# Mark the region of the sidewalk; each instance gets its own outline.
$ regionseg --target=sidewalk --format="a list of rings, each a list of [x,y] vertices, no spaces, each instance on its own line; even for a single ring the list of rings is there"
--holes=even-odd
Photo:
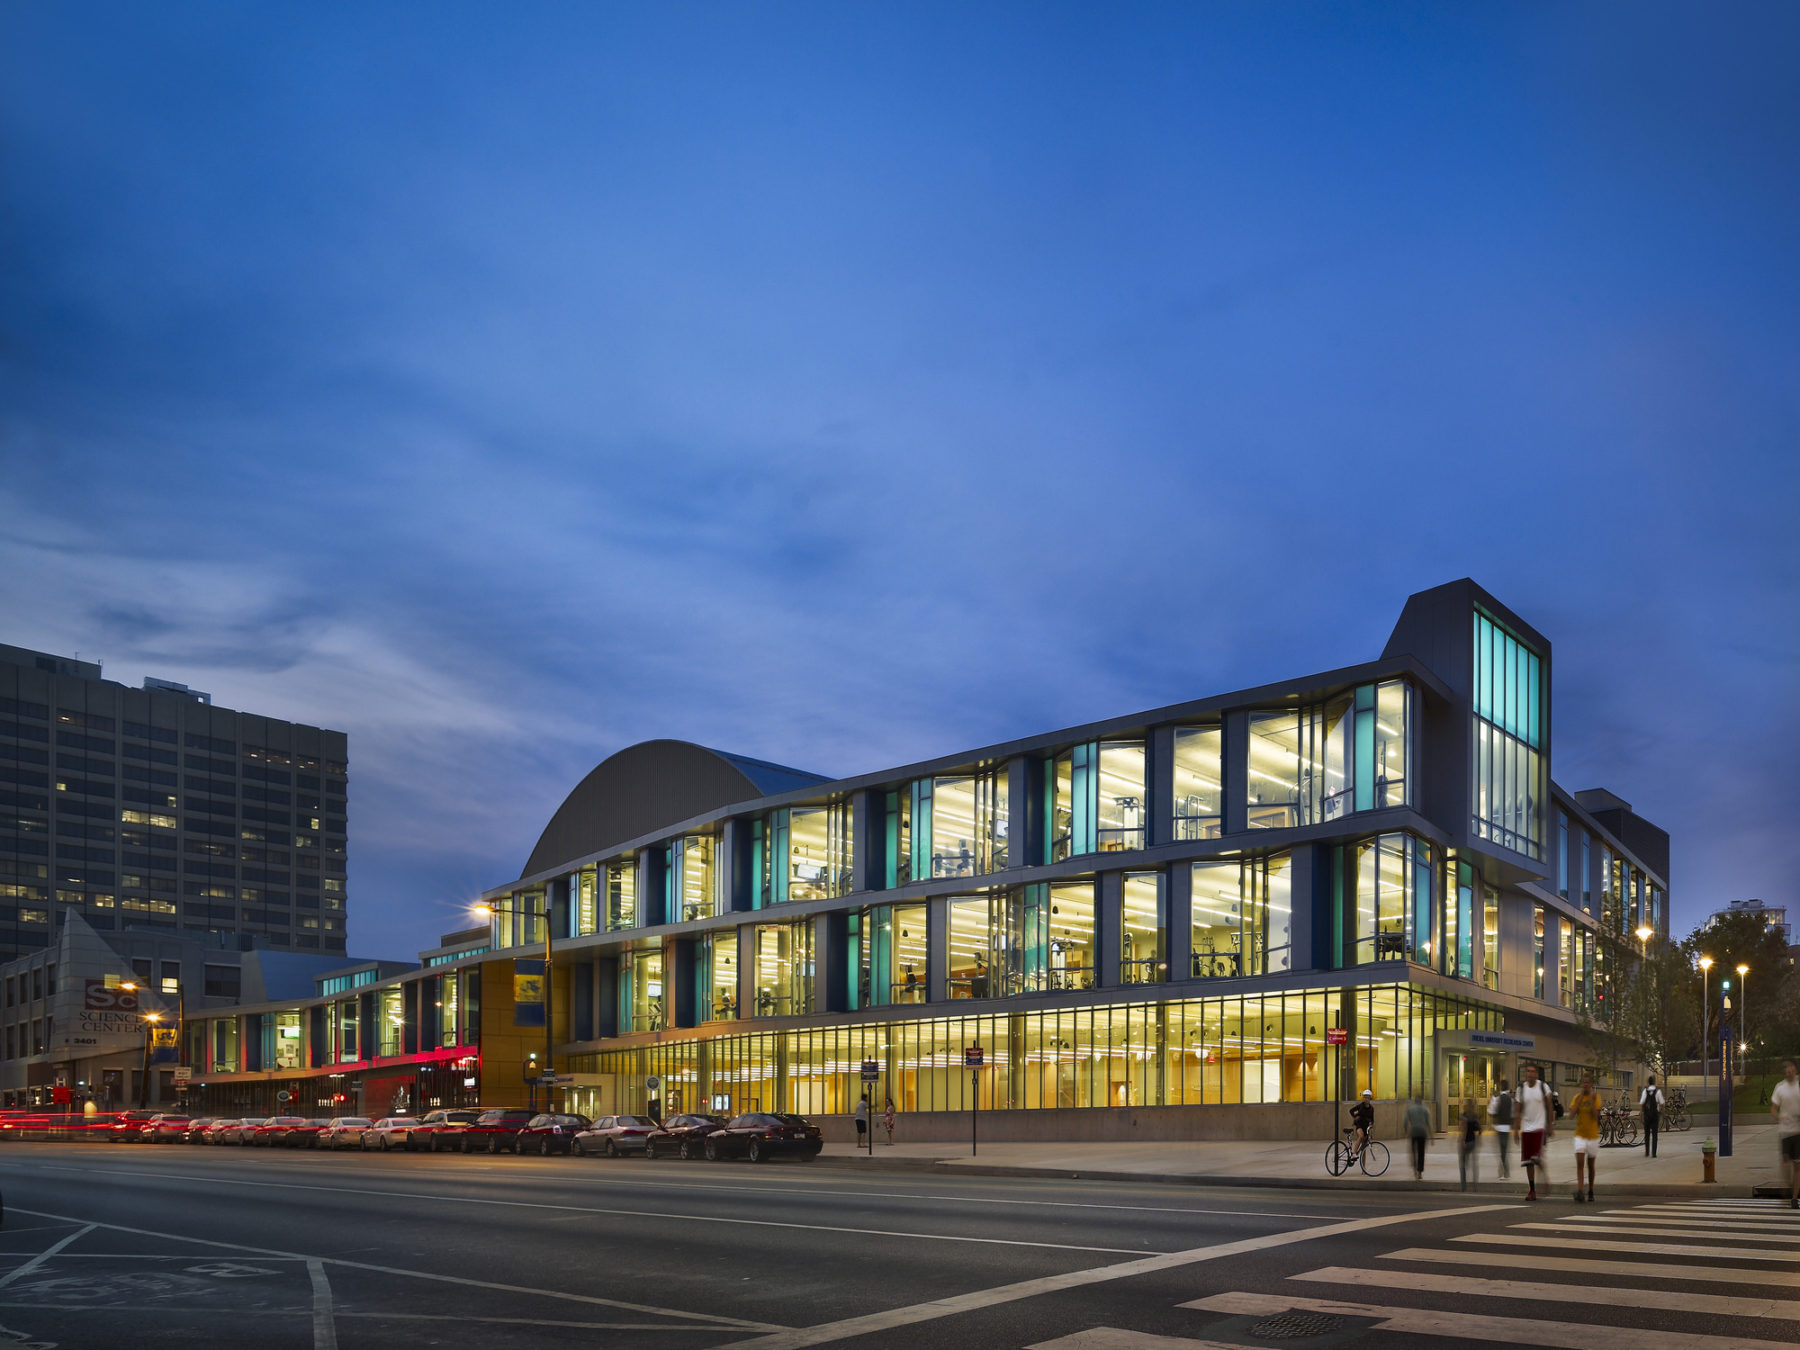
[[[1018,1143],[981,1141],[978,1156],[971,1158],[968,1143],[875,1145],[872,1157],[848,1144],[828,1144],[818,1163],[839,1168],[1151,1182],[1162,1184],[1459,1191],[1455,1146],[1447,1135],[1430,1143],[1423,1182],[1412,1180],[1407,1140],[1387,1140],[1392,1160],[1385,1176],[1370,1179],[1358,1173],[1332,1178],[1325,1168],[1326,1141],[1271,1141]],[[1641,1146],[1602,1149],[1597,1166],[1596,1195],[1749,1196],[1754,1188],[1781,1185],[1773,1125],[1739,1126],[1734,1131],[1734,1157],[1717,1159],[1715,1185],[1702,1183],[1701,1141],[1714,1135],[1699,1129],[1662,1136],[1657,1159],[1646,1159]],[[1513,1148],[1510,1179],[1498,1180],[1492,1134],[1482,1140],[1479,1194],[1523,1195],[1524,1177]],[[1550,1192],[1568,1198],[1573,1184],[1572,1132],[1559,1131],[1549,1150],[1548,1181]]]

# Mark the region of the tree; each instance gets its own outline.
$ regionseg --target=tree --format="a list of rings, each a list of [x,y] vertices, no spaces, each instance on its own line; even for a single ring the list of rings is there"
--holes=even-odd
[[[1770,928],[1761,913],[1729,912],[1689,935],[1679,946],[1693,969],[1702,955],[1714,958],[1709,991],[1715,1037],[1717,1033],[1721,981],[1731,981],[1734,1029],[1737,1039],[1753,1048],[1751,1053],[1792,1054],[1800,1049],[1800,1017],[1795,1016],[1800,994],[1792,955],[1780,932]],[[1739,964],[1749,966],[1747,1000],[1744,980],[1736,971]]]

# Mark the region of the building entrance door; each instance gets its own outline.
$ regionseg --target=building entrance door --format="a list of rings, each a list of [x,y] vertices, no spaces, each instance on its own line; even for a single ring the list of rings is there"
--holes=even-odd
[[[1449,1048],[1443,1052],[1443,1063],[1437,1079],[1442,1087],[1437,1109],[1439,1129],[1452,1130],[1460,1119],[1465,1102],[1472,1102],[1478,1116],[1487,1129],[1487,1105],[1505,1071],[1505,1054]]]

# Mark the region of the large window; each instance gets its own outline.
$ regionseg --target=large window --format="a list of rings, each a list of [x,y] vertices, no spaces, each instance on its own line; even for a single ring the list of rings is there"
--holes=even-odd
[[[1579,878],[1580,902],[1583,912],[1592,915],[1594,911],[1592,895],[1591,868],[1592,859],[1591,855],[1592,837],[1583,830],[1580,841]]]
[[[1361,686],[1320,706],[1250,713],[1248,726],[1247,823],[1250,828],[1285,828],[1334,820],[1351,813],[1407,805],[1411,801],[1412,693],[1403,680]]]
[[[599,931],[597,868],[590,866],[580,870],[571,878],[572,932],[573,936],[585,936]]]
[[[664,956],[661,945],[622,954],[620,965],[621,1028],[634,1032],[661,1030],[665,1025],[665,999]]]
[[[990,916],[990,899],[986,896],[951,898],[948,902],[949,929],[946,992],[951,999],[986,998],[995,994],[989,962],[991,948],[995,945],[994,918],[1004,922],[1004,903],[998,916]]]
[[[1558,931],[1557,987],[1559,1005],[1566,1009],[1573,1009],[1572,984],[1574,965],[1574,927],[1567,919],[1559,916]]]
[[[910,843],[913,854],[911,875],[945,878],[969,877],[1002,870],[1009,865],[1009,787],[1005,766],[979,774],[947,776],[920,780],[913,785],[910,816]]]
[[[1483,954],[1482,981],[1486,988],[1497,991],[1500,959],[1498,938],[1499,920],[1499,901],[1497,888],[1483,884],[1482,888],[1483,902],[1482,950]]]
[[[919,787],[915,784],[905,789],[890,790],[886,794],[885,825],[885,884],[889,889],[904,885],[915,879],[912,824],[914,803]]]
[[[1542,905],[1533,905],[1534,939],[1534,959],[1533,964],[1534,996],[1540,999],[1546,998],[1547,976],[1546,915]]]
[[[755,927],[755,959],[756,1015],[761,1016],[799,1015],[812,1012],[813,969],[812,924],[804,921],[796,923],[764,924]]]
[[[1475,956],[1480,940],[1479,925],[1480,915],[1475,902],[1476,878],[1471,864],[1451,857],[1447,861],[1440,968],[1445,974],[1467,979],[1475,979]]]
[[[380,1042],[378,1054],[384,1057],[397,1056],[403,1054],[403,1034],[404,1026],[403,993],[399,986],[392,986],[381,991],[379,995],[378,1017]]]
[[[1290,856],[1284,853],[1258,858],[1204,861],[1192,864],[1191,935],[1191,975],[1197,978],[1225,978],[1283,972],[1291,968],[1291,940]]]
[[[1557,847],[1557,871],[1558,893],[1566,900],[1570,897],[1569,878],[1570,859],[1569,854],[1569,819],[1567,813],[1558,811]]]
[[[1543,725],[1546,717],[1541,657],[1484,612],[1477,610],[1474,617],[1474,725],[1473,826],[1476,836],[1536,859],[1543,857]]]
[[[1343,882],[1349,903],[1338,904],[1341,926],[1339,951],[1345,951],[1348,965],[1384,960],[1409,959],[1429,964],[1432,942],[1432,847],[1427,841],[1402,833],[1390,833],[1347,846],[1343,852]]]
[[[695,988],[703,1002],[700,1020],[729,1020],[738,1016],[738,934],[736,929],[722,929],[706,934],[700,940],[697,953],[698,968]]]
[[[710,833],[683,836],[670,846],[667,878],[671,903],[667,912],[671,922],[688,921],[712,917],[715,912],[715,839]]]
[[[508,947],[529,945],[543,942],[545,934],[544,912],[545,896],[544,888],[540,886],[515,892],[494,902],[492,915],[493,945],[496,950]]]
[[[775,812],[753,823],[753,903],[757,909],[785,902],[825,899],[848,894],[852,888],[853,866],[850,804],[846,801],[817,806],[801,806]]]
[[[858,958],[858,1007],[884,1006],[889,1004],[926,1002],[927,981],[927,906],[922,903],[875,906],[861,912]]]
[[[614,859],[605,865],[606,907],[606,931],[617,931],[637,927],[636,882],[636,858]]]
[[[1165,877],[1161,871],[1127,872],[1122,879],[1122,900],[1120,914],[1120,983],[1125,984],[1159,983],[1168,980],[1168,927]]]
[[[304,1067],[303,1044],[300,1012],[274,1013],[268,1020],[272,1024],[273,1036],[272,1052],[265,1061],[267,1067],[278,1069],[298,1069]]]
[[[1175,728],[1173,755],[1173,838],[1179,841],[1218,838],[1222,833],[1222,794],[1221,731],[1218,726]]]
[[[1147,843],[1146,755],[1142,739],[1080,743],[1049,761],[1045,784],[1049,816],[1048,860],[1053,862],[1088,853],[1143,849]]]
[[[1094,884],[1091,879],[1079,882],[1054,884],[1047,887],[1050,910],[1048,925],[1048,966],[1046,982],[1051,989],[1093,989],[1096,985],[1096,909]]]

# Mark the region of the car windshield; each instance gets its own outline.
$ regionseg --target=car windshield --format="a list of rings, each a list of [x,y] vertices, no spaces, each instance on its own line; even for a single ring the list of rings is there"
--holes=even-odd
[[[367,1118],[351,1117],[349,1118],[339,1118],[335,1123],[341,1126],[366,1126],[371,1123]]]
[[[616,1123],[620,1126],[647,1126],[655,1123],[647,1117],[640,1116],[618,1116]]]
[[[413,1118],[401,1117],[391,1117],[383,1120],[381,1124],[385,1126],[409,1126],[417,1123]]]

